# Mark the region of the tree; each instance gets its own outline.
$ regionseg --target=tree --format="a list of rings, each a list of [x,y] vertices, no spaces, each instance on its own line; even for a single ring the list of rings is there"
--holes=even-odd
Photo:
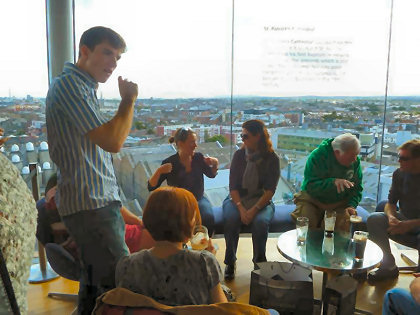
[[[226,140],[224,136],[220,135],[216,135],[212,137],[210,137],[206,140],[204,141],[207,142],[215,142],[217,141],[222,144],[226,143]]]
[[[142,122],[140,121],[136,121],[135,124],[135,128],[138,130],[146,129],[146,125]]]
[[[322,116],[323,121],[333,121],[338,120],[340,116],[338,115],[336,111],[334,111],[330,114],[327,114]]]

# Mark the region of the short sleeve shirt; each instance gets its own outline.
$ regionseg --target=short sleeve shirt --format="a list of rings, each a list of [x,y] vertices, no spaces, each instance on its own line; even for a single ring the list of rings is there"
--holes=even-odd
[[[58,166],[58,186],[56,198],[57,207],[61,216],[73,214],[80,211],[100,208],[120,199],[119,192],[113,167],[111,154],[90,141],[86,134],[91,130],[96,128],[107,122],[99,109],[99,104],[96,94],[97,83],[93,78],[73,64],[66,63],[62,74],[53,80],[49,90],[46,101],[46,116],[49,151],[52,161]]]
[[[182,250],[175,254],[164,259],[155,257],[149,250],[144,250],[121,258],[116,267],[116,285],[127,289],[134,292],[148,296],[163,304],[170,305],[188,305],[211,304],[211,290],[221,281],[222,277],[221,269],[214,255],[207,251]]]

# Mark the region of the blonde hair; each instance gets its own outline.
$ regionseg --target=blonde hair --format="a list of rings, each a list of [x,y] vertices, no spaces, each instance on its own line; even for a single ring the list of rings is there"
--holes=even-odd
[[[173,143],[177,144],[179,141],[184,142],[186,141],[189,135],[196,135],[196,134],[191,128],[181,127],[183,128],[178,128],[173,136],[169,138],[169,143]]]

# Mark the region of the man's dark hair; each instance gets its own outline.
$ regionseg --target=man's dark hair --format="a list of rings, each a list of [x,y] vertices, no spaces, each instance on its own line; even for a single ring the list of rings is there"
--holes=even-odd
[[[79,44],[79,59],[81,55],[80,50],[83,45],[85,45],[92,51],[94,50],[95,46],[102,43],[106,41],[113,47],[117,49],[121,49],[124,53],[126,50],[126,44],[123,38],[117,33],[111,29],[106,27],[100,26],[95,26],[85,31],[82,35]]]

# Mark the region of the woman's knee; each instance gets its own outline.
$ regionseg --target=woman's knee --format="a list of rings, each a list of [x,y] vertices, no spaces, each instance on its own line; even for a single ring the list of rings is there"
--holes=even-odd
[[[271,219],[266,217],[262,217],[256,216],[252,222],[252,226],[251,227],[252,231],[259,232],[263,232],[268,231],[270,225]]]
[[[202,217],[203,218],[211,219],[214,220],[214,216],[213,209],[210,203],[200,204],[199,202],[199,210]]]
[[[225,223],[234,223],[238,221],[240,222],[240,217],[239,212],[235,205],[229,200],[224,202],[222,207],[223,213],[223,217],[225,225],[227,224]]]

